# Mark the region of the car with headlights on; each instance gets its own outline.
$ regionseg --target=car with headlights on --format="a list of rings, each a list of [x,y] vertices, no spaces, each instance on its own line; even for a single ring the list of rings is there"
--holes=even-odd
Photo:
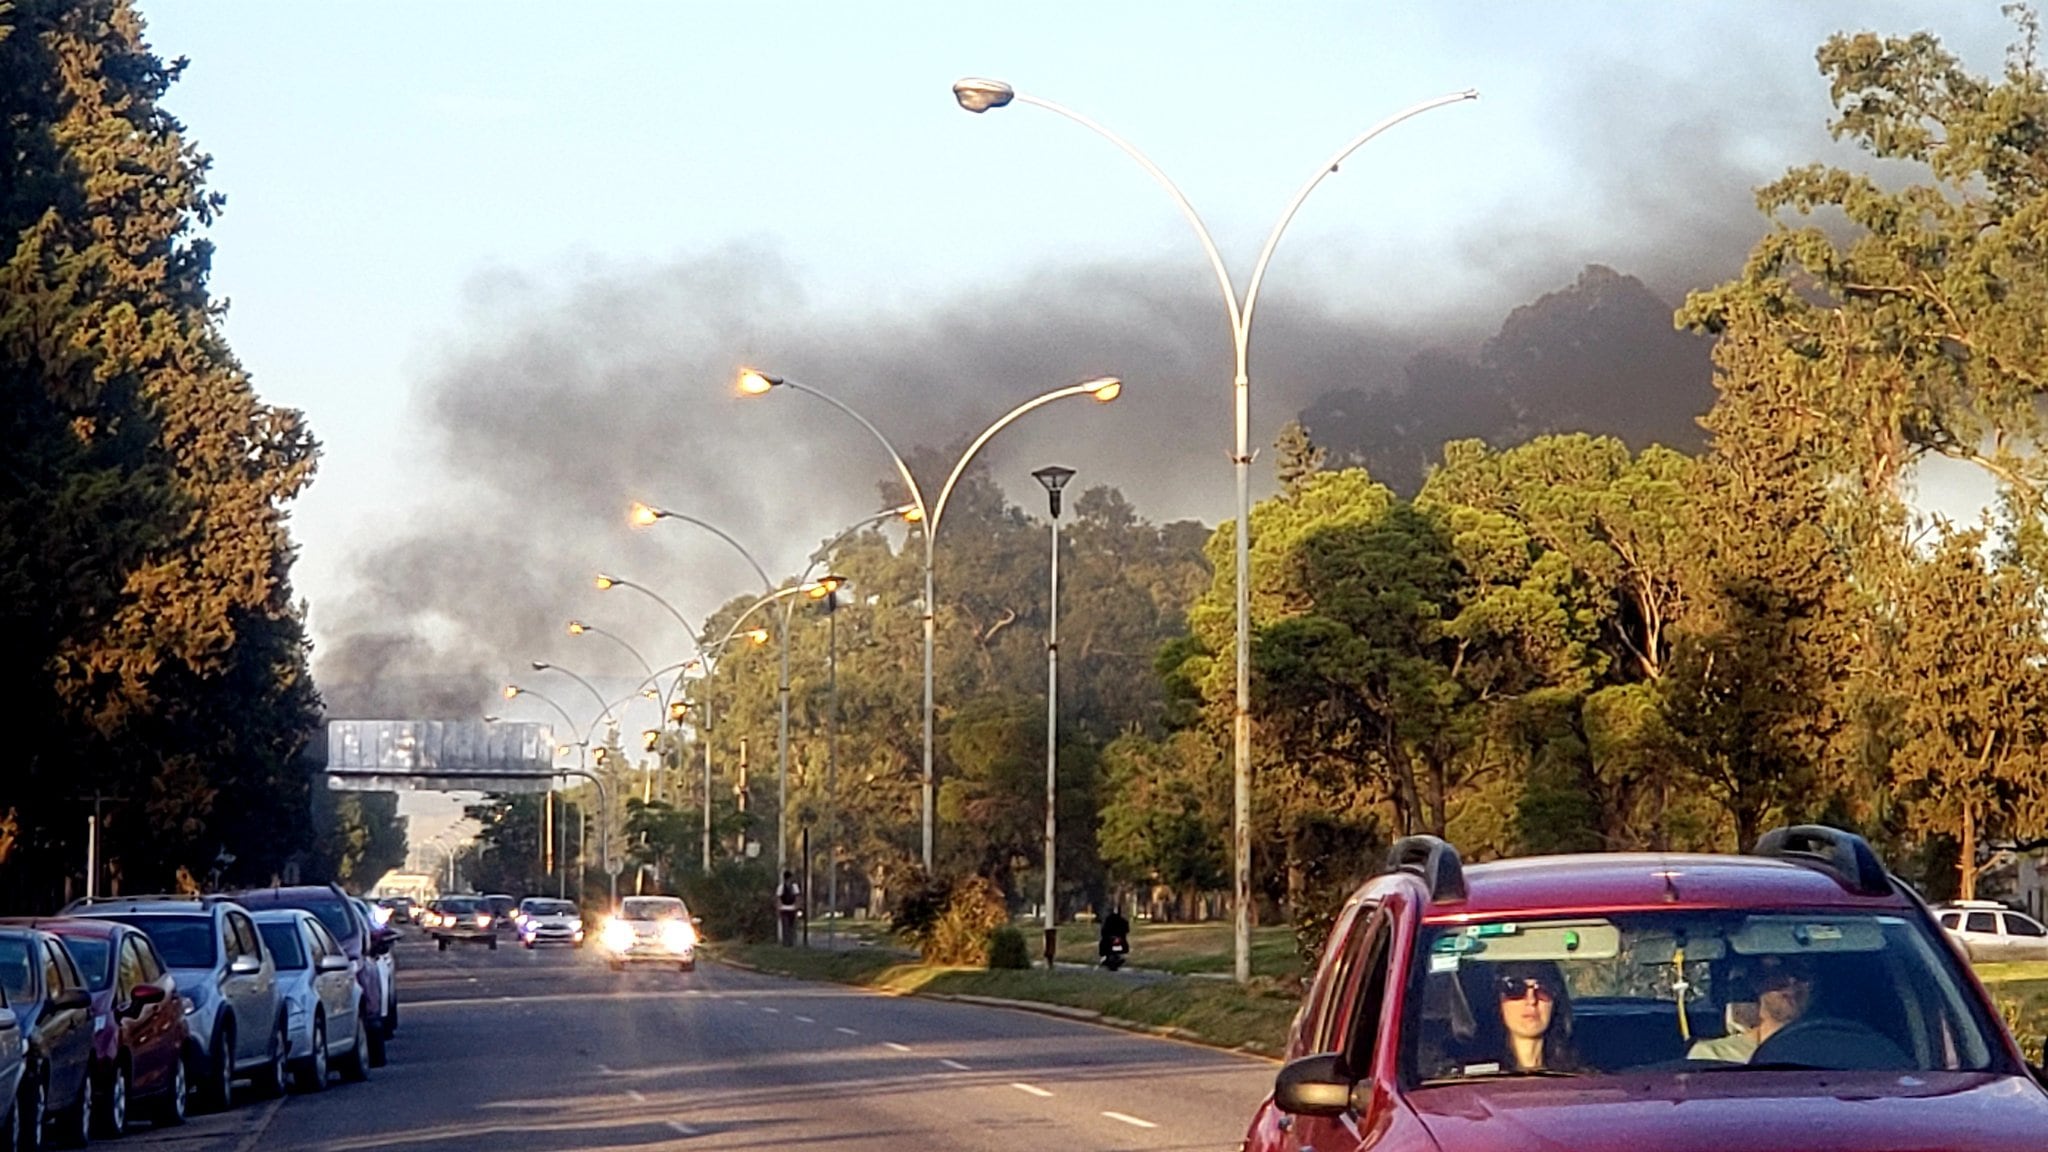
[[[322,1091],[327,1085],[331,1067],[353,1082],[367,1078],[370,1061],[370,1036],[377,1026],[368,1011],[355,976],[356,963],[316,916],[302,909],[284,908],[255,912],[256,925],[275,962],[281,996],[287,1006],[290,1043],[289,1061],[293,1075],[302,1091]]]
[[[517,934],[523,946],[530,949],[546,944],[562,944],[580,948],[584,945],[585,930],[580,910],[576,904],[565,899],[529,897],[522,901],[518,910]]]
[[[1246,1135],[1247,1152],[1495,1152],[1536,1148],[1596,1152],[2036,1152],[2048,1144],[2048,1074],[2028,1064],[1990,999],[1913,889],[1887,872],[1865,840],[1838,829],[1806,824],[1767,832],[1747,855],[1601,853],[1502,860],[1465,866],[1448,842],[1424,835],[1395,842],[1385,872],[1356,891],[1342,908],[1288,1037],[1285,1063]]]
[[[519,901],[509,894],[487,894],[481,897],[486,909],[492,917],[494,931],[503,934],[512,933],[516,928]]]
[[[25,1064],[16,1100],[16,1132],[32,1137],[25,1146],[38,1147],[42,1131],[53,1131],[59,1144],[80,1147],[89,1139],[94,1086],[90,1072],[93,1044],[92,1000],[82,974],[60,939],[46,932],[19,926],[0,927],[0,989],[14,1014],[25,1051]]]
[[[114,1138],[125,1133],[137,1105],[159,1125],[177,1125],[186,1118],[188,1079],[184,1061],[190,1035],[174,981],[152,942],[141,930],[113,920],[61,918],[0,919],[0,924],[16,924],[45,931],[60,938],[79,968],[92,999],[91,1012],[94,1026],[91,1071],[94,1087],[93,1135]]]
[[[695,969],[695,950],[698,940],[695,923],[680,897],[668,895],[645,895],[625,897],[617,913],[605,922],[599,937],[610,967],[617,972],[629,964],[647,963],[673,965],[680,971],[687,972]]]
[[[427,932],[436,942],[438,950],[446,951],[452,943],[482,943],[494,951],[498,945],[494,924],[495,918],[479,896],[445,896],[430,903],[427,917],[424,921]]]
[[[275,967],[246,908],[223,896],[160,895],[101,898],[74,902],[63,910],[66,917],[111,919],[138,928],[150,938],[173,978],[189,1031],[188,1075],[206,1107],[224,1109],[231,1105],[233,1081],[239,1076],[248,1076],[259,1095],[276,1095],[284,1089],[286,1051],[285,1016],[277,993]]]

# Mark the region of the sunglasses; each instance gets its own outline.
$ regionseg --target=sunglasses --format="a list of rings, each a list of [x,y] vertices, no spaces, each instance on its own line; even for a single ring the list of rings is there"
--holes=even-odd
[[[1545,982],[1536,978],[1502,977],[1498,983],[1498,991],[1501,999],[1511,1001],[1524,1000],[1533,994],[1539,1002],[1553,1002],[1556,998],[1556,992]]]

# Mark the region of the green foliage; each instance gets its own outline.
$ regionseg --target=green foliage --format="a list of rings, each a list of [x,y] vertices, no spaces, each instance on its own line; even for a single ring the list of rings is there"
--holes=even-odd
[[[709,875],[698,869],[686,869],[676,877],[678,888],[691,912],[702,919],[704,931],[709,938],[721,941],[760,942],[775,940],[777,931],[775,899],[776,878],[771,864],[759,861],[727,860],[716,863]]]
[[[357,893],[368,892],[387,872],[402,865],[407,855],[406,818],[398,816],[396,793],[333,792],[322,790],[313,793],[313,812],[317,834],[315,867],[309,879],[332,880]]]
[[[914,899],[907,898],[894,923],[896,930],[917,946],[924,961],[931,964],[986,967],[989,963],[992,934],[1010,921],[1001,889],[988,878],[970,875],[929,885]]]
[[[990,937],[987,967],[991,969],[1004,969],[1019,970],[1031,968],[1031,962],[1024,934],[1014,925],[1005,924],[995,929]]]

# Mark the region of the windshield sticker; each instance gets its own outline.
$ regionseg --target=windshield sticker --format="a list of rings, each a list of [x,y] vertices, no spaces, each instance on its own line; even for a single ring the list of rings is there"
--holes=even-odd
[[[1460,968],[1461,957],[1454,953],[1437,953],[1430,957],[1429,971],[1433,973],[1456,972]]]

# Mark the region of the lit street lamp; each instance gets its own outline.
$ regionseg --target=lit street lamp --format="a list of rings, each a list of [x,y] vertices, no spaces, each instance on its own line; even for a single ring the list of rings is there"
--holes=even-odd
[[[866,428],[886,450],[912,498],[918,520],[923,521],[923,574],[922,829],[922,863],[928,876],[934,868],[935,784],[933,760],[934,722],[934,657],[935,635],[934,543],[939,522],[954,486],[976,454],[1002,428],[1043,405],[1072,396],[1086,396],[1104,403],[1117,399],[1123,385],[1117,377],[1101,377],[1054,390],[1029,399],[1001,417],[971,441],[947,477],[935,502],[928,503],[903,457],[873,423],[840,400],[808,384],[748,368],[740,372],[738,387],[746,395],[762,395],[777,387],[787,387],[825,401]]]
[[[956,100],[965,111],[979,113],[1017,103],[1036,106],[1064,117],[1104,137],[1140,165],[1170,195],[1195,232],[1223,293],[1234,347],[1233,413],[1236,496],[1235,544],[1235,703],[1233,716],[1235,980],[1242,984],[1250,979],[1250,815],[1251,801],[1249,524],[1250,508],[1250,414],[1249,345],[1254,309],[1264,275],[1281,236],[1310,193],[1350,155],[1383,132],[1408,119],[1438,107],[1477,98],[1478,92],[1470,89],[1425,101],[1396,113],[1356,137],[1315,170],[1287,204],[1259,254],[1241,299],[1218,249],[1195,209],[1178,187],[1142,151],[1102,125],[1059,104],[1017,92],[999,79],[967,78],[952,86]]]
[[[1051,530],[1051,549],[1047,653],[1048,685],[1047,708],[1046,800],[1044,848],[1045,890],[1044,927],[1044,955],[1048,971],[1055,966],[1057,925],[1056,912],[1057,759],[1059,527],[1063,490],[1074,474],[1074,470],[1055,465],[1035,470],[1033,475],[1048,493]]]

